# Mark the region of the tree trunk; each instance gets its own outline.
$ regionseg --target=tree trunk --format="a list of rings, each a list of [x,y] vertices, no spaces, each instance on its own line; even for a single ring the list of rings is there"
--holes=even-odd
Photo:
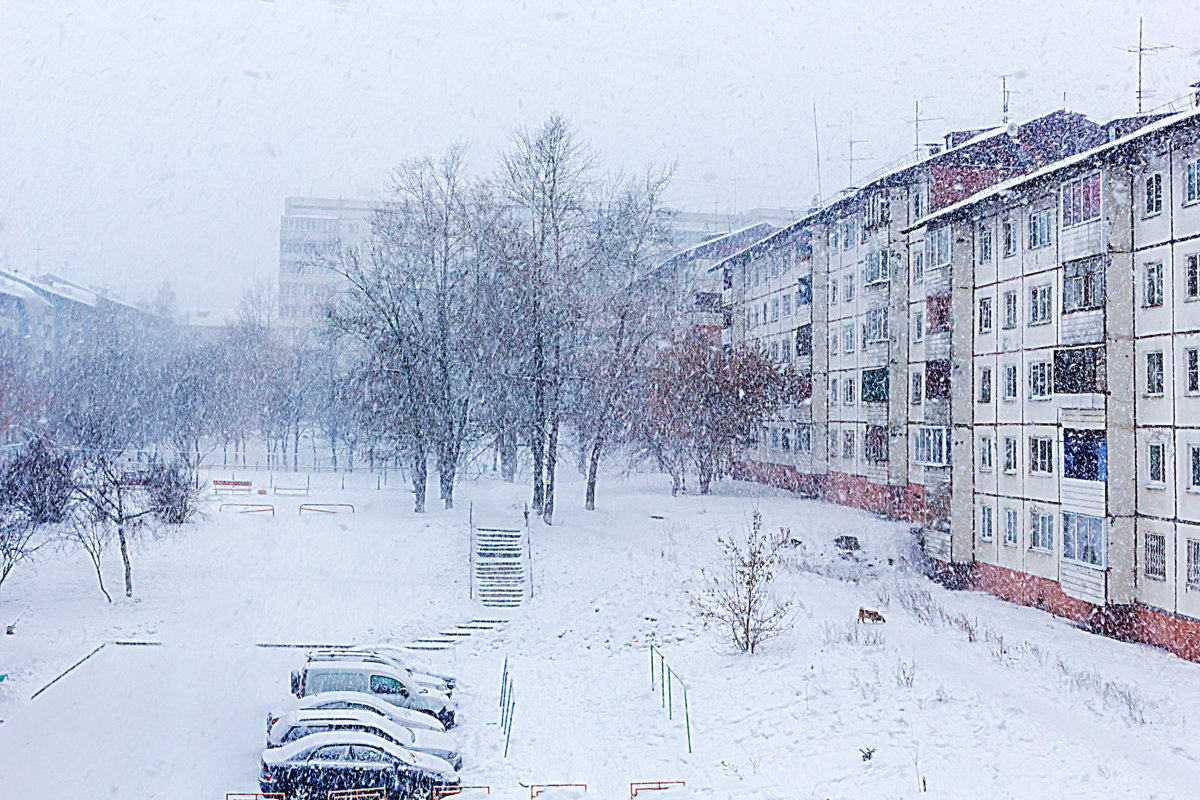
[[[517,453],[513,433],[504,431],[499,438],[499,449],[501,476],[504,481],[511,483],[515,481]]]
[[[299,422],[296,422],[293,429],[294,440],[293,453],[293,472],[298,472],[298,455],[300,431],[300,427]]]
[[[595,510],[595,490],[598,470],[603,442],[601,437],[597,436],[592,444],[590,456],[587,467],[587,475],[585,505],[585,509],[590,511]]]
[[[531,443],[531,453],[533,465],[533,496],[531,505],[534,510],[540,513],[543,509],[544,497],[544,475],[543,471],[544,461],[544,453],[543,430],[540,419],[535,427]]]
[[[413,458],[414,513],[424,513],[426,504],[427,464],[426,454],[423,447],[418,446]]]
[[[117,526],[120,550],[122,557],[124,568],[125,588],[127,598],[132,598],[132,579],[131,566],[128,551],[127,540],[125,532],[125,526],[123,522],[118,522]]]
[[[331,448],[332,466],[333,471],[337,472],[338,468],[337,451],[337,438],[335,433],[331,432],[329,435]]]
[[[545,495],[543,499],[543,505],[542,514],[544,522],[548,525],[552,524],[554,508],[555,475],[559,421],[556,406],[552,411],[552,417],[550,421],[549,439],[547,448],[545,468]]]

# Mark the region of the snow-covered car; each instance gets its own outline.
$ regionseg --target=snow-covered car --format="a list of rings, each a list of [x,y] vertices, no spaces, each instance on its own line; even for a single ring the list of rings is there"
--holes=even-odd
[[[332,661],[337,660],[385,663],[398,669],[406,671],[415,682],[421,686],[452,696],[455,683],[454,678],[433,673],[414,667],[398,648],[357,646],[350,648],[325,649],[308,653],[308,660]]]
[[[428,753],[449,762],[456,770],[461,768],[462,760],[454,738],[446,733],[400,726],[372,712],[353,710],[301,710],[286,713],[279,717],[269,729],[266,741],[267,748],[278,747],[312,734],[348,730],[365,732],[389,741],[411,751]]]
[[[304,791],[310,796],[322,796],[331,790],[384,787],[388,797],[428,796],[433,785],[460,785],[458,774],[449,763],[432,755],[411,751],[367,733],[346,731],[308,735],[284,746],[265,750],[261,757],[260,788],[264,794],[281,794],[290,798]]]
[[[454,725],[455,713],[448,695],[416,684],[408,672],[384,663],[341,660],[327,661],[310,661],[301,669],[291,673],[291,692],[297,699],[330,691],[347,691],[364,692],[398,706],[432,715],[448,728]]]
[[[445,731],[445,726],[431,715],[394,705],[376,696],[361,692],[341,691],[331,691],[302,698],[294,701],[281,710],[267,713],[267,728],[268,732],[279,717],[290,711],[315,710],[354,710],[373,713],[403,727],[435,731],[440,733]]]

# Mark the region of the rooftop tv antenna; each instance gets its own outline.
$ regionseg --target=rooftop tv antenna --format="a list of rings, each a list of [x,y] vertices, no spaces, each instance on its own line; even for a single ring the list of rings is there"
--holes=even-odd
[[[813,103],[813,118],[815,146],[816,164],[816,175],[817,181],[818,197],[823,197],[821,185],[821,171],[819,141],[819,131],[817,119],[817,106],[814,98]]]
[[[1143,89],[1143,63],[1145,54],[1154,54],[1172,48],[1172,45],[1145,45],[1143,34],[1143,18],[1139,17],[1138,46],[1124,48],[1126,52],[1137,55],[1138,71],[1137,103],[1139,115],[1143,113],[1143,100],[1155,94],[1154,89]]]
[[[1010,103],[1012,94],[1019,93],[1007,88],[1007,78],[1013,76],[1007,73],[998,76],[1002,81],[1002,125],[1008,126],[1010,119]]]
[[[849,188],[854,188],[854,182],[853,175],[855,162],[870,160],[866,157],[855,157],[854,153],[855,145],[865,143],[866,140],[858,140],[853,138],[853,117],[851,112],[849,121],[848,155],[846,159],[849,166]]]
[[[923,117],[920,108],[921,99],[914,100],[914,116],[913,120],[914,128],[914,149],[919,152],[921,148],[920,126],[924,122],[939,121],[945,118],[938,116]]]

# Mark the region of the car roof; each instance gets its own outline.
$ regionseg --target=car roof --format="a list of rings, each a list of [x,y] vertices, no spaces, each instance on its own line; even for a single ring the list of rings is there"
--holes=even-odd
[[[263,754],[263,760],[275,763],[289,760],[306,754],[321,747],[335,745],[358,745],[376,747],[385,751],[392,757],[408,764],[414,764],[413,753],[393,743],[369,733],[347,730],[310,734],[280,747],[266,750]]]
[[[425,724],[417,726],[444,731],[444,725],[438,720],[430,715],[397,706],[369,693],[346,690],[338,690],[308,695],[300,699],[290,708],[284,712],[311,710],[326,710],[337,711],[354,709],[317,709],[316,706],[336,702],[358,703],[377,710],[379,714],[385,717],[403,720],[409,717],[420,720]]]
[[[333,659],[318,659],[309,662],[306,667],[310,670],[333,671],[376,672],[382,674],[386,672],[390,672],[397,676],[408,677],[406,673],[388,663],[379,661],[365,661],[349,659],[345,660]]]
[[[373,712],[350,709],[306,709],[290,712],[287,716],[291,724],[303,724],[315,722],[343,722],[347,724],[368,725],[376,728],[401,741],[414,739],[411,730]]]

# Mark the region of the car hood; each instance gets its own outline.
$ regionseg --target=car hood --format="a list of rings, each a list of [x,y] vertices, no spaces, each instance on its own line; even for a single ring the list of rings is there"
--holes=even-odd
[[[449,762],[437,756],[418,751],[408,751],[408,755],[411,756],[412,765],[422,770],[436,775],[442,778],[457,780],[459,774]]]
[[[401,742],[407,747],[422,751],[432,751],[448,753],[456,752],[457,744],[454,738],[449,734],[429,730],[407,729],[411,735],[411,741],[407,743]]]

